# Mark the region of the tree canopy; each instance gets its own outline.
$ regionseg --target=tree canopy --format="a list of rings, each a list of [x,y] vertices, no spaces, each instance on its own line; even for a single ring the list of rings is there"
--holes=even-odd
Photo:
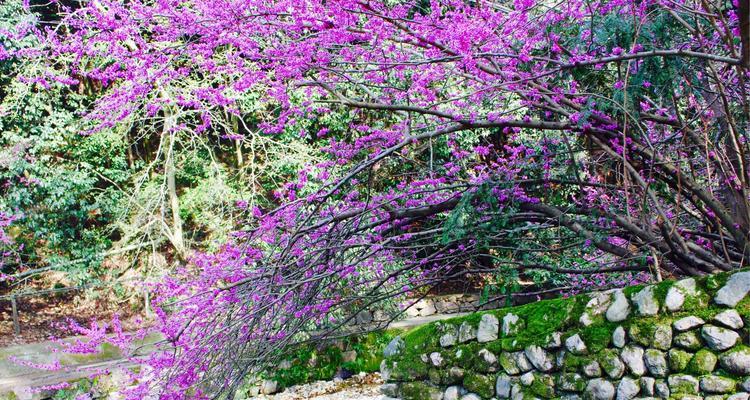
[[[153,133],[161,149],[170,149],[177,137],[280,138],[306,143],[312,154],[264,201],[252,204],[243,224],[218,251],[183,254],[188,263],[158,285],[160,329],[169,341],[149,362],[131,398],[157,392],[160,398],[231,396],[246,374],[274,360],[284,347],[312,333],[333,333],[361,310],[450,281],[480,275],[493,283],[492,295],[507,295],[522,275],[536,283],[536,292],[585,290],[593,285],[619,285],[669,276],[699,275],[741,267],[750,254],[750,221],[747,144],[750,128],[750,14],[748,1],[646,0],[499,1],[437,0],[264,0],[93,0],[71,9],[58,21],[33,29],[39,45],[1,50],[2,57],[33,60],[44,67],[22,78],[27,86],[46,89],[88,83],[102,86],[87,112],[91,127],[81,133],[94,136],[122,126]],[[179,214],[168,228],[170,240],[181,253]],[[175,188],[169,164],[166,156],[165,182]],[[8,36],[24,35],[23,26],[3,32]],[[276,157],[288,150],[277,145]]]

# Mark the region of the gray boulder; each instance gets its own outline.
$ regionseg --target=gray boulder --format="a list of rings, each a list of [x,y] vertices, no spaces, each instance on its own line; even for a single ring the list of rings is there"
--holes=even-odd
[[[693,277],[676,282],[668,291],[665,300],[665,306],[668,311],[677,311],[681,309],[684,303],[686,295],[696,295],[696,283]]]
[[[703,325],[705,322],[704,320],[696,316],[688,316],[678,320],[673,323],[673,327],[676,331],[681,332],[689,330]]]
[[[718,314],[714,317],[714,321],[726,327],[733,329],[741,329],[744,325],[743,320],[737,311],[733,309],[729,309],[731,310],[726,310]]]
[[[624,363],[632,374],[636,376],[642,376],[646,371],[644,360],[644,349],[638,346],[630,345],[632,346],[627,346],[622,350],[620,355]]]
[[[618,326],[614,331],[612,337],[612,341],[614,346],[618,348],[623,348],[626,343],[626,333],[625,329],[621,326]]]
[[[647,286],[640,291],[632,296],[632,300],[635,305],[637,310],[640,315],[648,316],[652,316],[657,314],[659,309],[659,305],[654,292],[654,286]]]
[[[725,305],[731,307],[735,307],[750,291],[750,271],[746,271],[733,274],[722,288],[718,290],[714,299],[715,302],[720,305]]]
[[[593,379],[588,382],[585,391],[585,397],[592,400],[612,400],[615,396],[615,389],[614,385],[610,382],[606,380],[602,379]]]
[[[579,334],[576,333],[575,335],[568,337],[565,341],[565,346],[568,351],[573,354],[578,355],[582,355],[587,353],[587,347],[585,343],[582,339]]]
[[[630,306],[628,301],[625,295],[622,290],[617,290],[613,292],[613,300],[606,312],[606,317],[608,321],[613,322],[617,322],[624,321],[628,316],[630,312]]]
[[[545,372],[552,370],[554,366],[553,359],[551,355],[546,351],[540,347],[535,345],[531,345],[525,349],[524,353],[533,366],[538,370]]]
[[[384,350],[383,353],[386,358],[392,357],[400,353],[403,348],[405,347],[405,343],[400,336],[396,336],[395,338],[391,340]]]
[[[525,323],[523,319],[516,315],[511,313],[508,313],[503,317],[502,322],[502,332],[503,336],[513,336],[517,334],[525,327]]]
[[[484,314],[481,318],[477,332],[477,340],[481,343],[498,340],[499,324],[498,318],[493,315],[489,314]]]
[[[710,349],[720,351],[726,350],[734,346],[740,340],[740,336],[735,332],[731,330],[710,325],[705,325],[701,330],[701,335]]]
[[[727,352],[719,356],[719,362],[722,367],[729,372],[738,375],[750,375],[750,348],[744,347]],[[747,381],[743,383],[743,387],[746,385],[750,386]]]
[[[668,374],[669,370],[668,364],[665,356],[663,352],[655,349],[646,349],[644,356],[644,362],[650,374],[655,377],[664,377]]]
[[[465,343],[469,341],[473,340],[477,337],[477,333],[475,328],[467,322],[463,322],[459,327],[458,336],[458,343]]]
[[[702,391],[710,393],[733,393],[736,388],[736,383],[733,379],[717,376],[709,375],[701,378],[700,383],[700,387]]]
[[[632,399],[636,397],[640,391],[640,387],[639,382],[628,377],[624,377],[618,385],[616,395],[616,400],[628,400]]]
[[[504,374],[500,374],[497,378],[495,388],[496,392],[496,396],[501,399],[505,399],[510,398],[511,393],[512,381],[510,377]]]

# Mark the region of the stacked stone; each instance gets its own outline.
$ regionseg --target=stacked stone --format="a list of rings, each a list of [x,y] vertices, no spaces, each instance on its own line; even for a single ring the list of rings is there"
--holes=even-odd
[[[700,291],[692,278],[676,282],[657,300],[657,286],[648,286],[630,295],[620,290],[592,294],[578,321],[582,328],[602,325],[611,329],[610,347],[595,352],[590,350],[579,329],[551,333],[536,345],[530,345],[518,351],[491,350],[505,347],[491,346],[494,342],[503,339],[510,340],[525,328],[526,321],[511,311],[499,319],[491,313],[483,314],[477,327],[465,322],[457,326],[446,322],[438,325],[440,348],[422,354],[420,361],[427,366],[421,370],[411,369],[406,374],[398,364],[398,355],[405,347],[399,337],[389,346],[390,352],[381,365],[381,373],[389,383],[383,386],[383,394],[408,400],[544,399],[549,398],[603,400],[658,399],[709,399],[748,400],[750,389],[750,322],[735,309],[750,291],[750,271],[731,274],[712,298]],[[479,350],[470,364],[445,361],[466,359],[461,344],[477,341]],[[710,315],[693,311],[707,311],[709,300],[720,309]],[[743,301],[743,311],[750,306]]]

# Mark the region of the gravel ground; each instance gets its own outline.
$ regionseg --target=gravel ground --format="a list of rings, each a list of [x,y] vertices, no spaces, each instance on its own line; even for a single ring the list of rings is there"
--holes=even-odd
[[[293,386],[278,394],[267,396],[262,396],[258,399],[281,400],[298,400],[302,399],[325,400],[396,400],[381,394],[379,388],[382,383],[379,373],[369,374],[363,374],[352,376],[348,380],[319,381],[303,385]]]

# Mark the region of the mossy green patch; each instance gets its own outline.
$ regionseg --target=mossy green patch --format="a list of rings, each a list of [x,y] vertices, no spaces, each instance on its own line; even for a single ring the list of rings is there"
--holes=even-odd
[[[580,370],[583,366],[587,365],[592,361],[589,357],[585,356],[579,356],[566,352],[563,357],[562,368],[564,371],[571,372],[575,372]]]
[[[442,393],[439,388],[424,382],[408,382],[401,385],[400,392],[401,398],[404,400],[434,400],[442,397]]]
[[[494,376],[479,374],[471,372],[467,372],[463,381],[464,387],[471,392],[475,393],[484,398],[490,398],[494,396],[495,392],[495,381]]]
[[[562,373],[557,376],[557,386],[560,390],[570,392],[583,392],[586,386],[587,382],[583,377],[576,373]]]
[[[594,325],[581,329],[579,333],[584,342],[585,342],[589,352],[596,353],[608,347],[612,338],[612,334],[618,325],[610,322],[605,322],[605,323]]]
[[[534,380],[529,387],[529,391],[533,394],[539,397],[543,398],[550,399],[555,397],[555,389],[554,382],[552,377],[548,375],[540,375],[536,374]]]
[[[687,352],[682,350],[676,349],[671,349],[668,353],[668,361],[671,372],[680,372],[684,371],[692,358],[693,354]]]

